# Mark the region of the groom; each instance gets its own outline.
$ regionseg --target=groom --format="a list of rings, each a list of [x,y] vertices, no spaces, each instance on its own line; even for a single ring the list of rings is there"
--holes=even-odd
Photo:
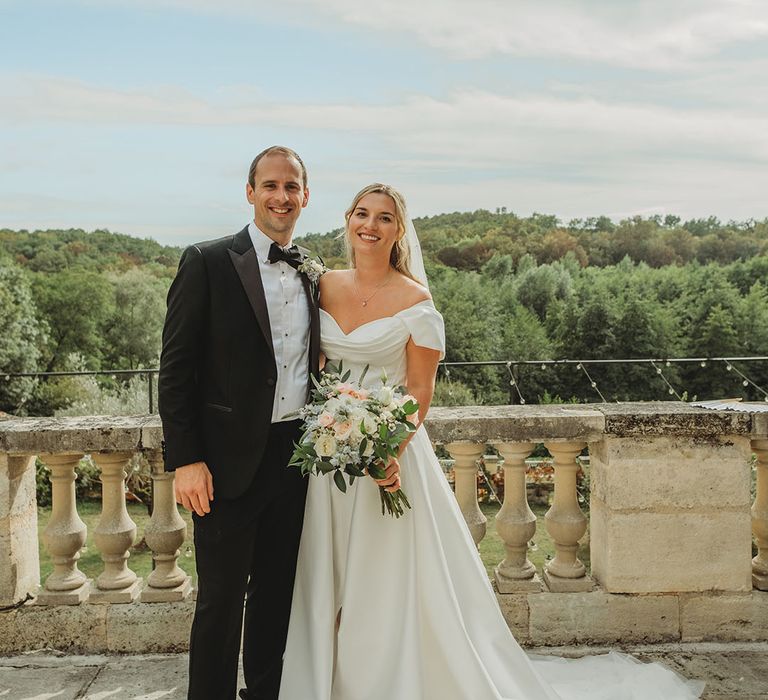
[[[177,275],[169,290],[159,376],[159,407],[164,433],[165,469],[175,472],[176,500],[193,512],[198,590],[190,643],[189,699],[228,700],[236,696],[238,660],[242,634],[243,666],[247,690],[240,690],[240,697],[252,700],[277,700],[306,492],[299,470],[287,468],[293,444],[300,436],[300,422],[282,418],[306,403],[312,373],[318,372],[319,324],[316,285],[297,269],[307,254],[291,244],[295,224],[309,197],[305,165],[293,150],[276,145],[258,154],[250,168],[245,194],[254,211],[253,220],[237,234],[191,246],[182,255]]]

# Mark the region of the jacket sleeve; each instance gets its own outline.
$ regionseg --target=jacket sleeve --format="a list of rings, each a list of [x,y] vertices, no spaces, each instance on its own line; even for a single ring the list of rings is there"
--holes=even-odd
[[[158,406],[163,427],[165,467],[166,471],[172,471],[181,466],[205,460],[200,427],[200,389],[198,376],[205,342],[204,333],[207,323],[209,293],[206,266],[201,251],[195,246],[190,246],[182,255],[176,276],[168,292],[166,317],[163,332],[158,387]]]

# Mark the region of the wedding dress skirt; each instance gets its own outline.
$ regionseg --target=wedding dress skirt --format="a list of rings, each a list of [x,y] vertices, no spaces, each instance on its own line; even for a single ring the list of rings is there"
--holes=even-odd
[[[280,696],[280,700],[681,700],[699,697],[703,684],[689,683],[658,664],[646,664],[617,653],[575,659],[528,656],[515,641],[503,617],[473,541],[424,429],[419,427],[400,459],[402,486],[413,508],[399,519],[381,515],[378,486],[369,477],[358,480],[343,494],[326,477],[310,477]],[[405,347],[410,337],[418,345],[443,350],[442,319],[430,301],[420,303],[395,315],[368,323],[345,335],[330,315],[322,314],[322,347],[328,359],[342,359],[354,378],[370,364],[366,387],[381,381],[377,367],[385,368],[390,382],[399,383],[405,379]]]

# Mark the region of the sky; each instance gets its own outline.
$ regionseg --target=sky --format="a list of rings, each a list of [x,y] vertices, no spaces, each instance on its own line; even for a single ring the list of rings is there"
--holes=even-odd
[[[388,182],[404,192],[412,217],[502,207],[526,217],[535,211],[569,219],[603,215],[618,219],[633,215],[675,214],[684,218],[765,219],[768,215],[768,6],[765,0],[392,0],[380,4],[354,0],[83,0],[49,2],[0,0],[0,228],[104,228],[179,246],[236,232],[252,217],[243,189],[252,156],[272,144],[288,145],[300,153],[309,171],[310,202],[296,226],[299,234],[337,229],[355,192],[371,182]]]

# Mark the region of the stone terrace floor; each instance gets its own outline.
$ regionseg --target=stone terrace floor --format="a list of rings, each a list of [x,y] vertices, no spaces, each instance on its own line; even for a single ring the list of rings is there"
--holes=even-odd
[[[47,650],[8,657],[0,657],[0,700],[175,700],[185,698],[187,655],[73,656]],[[687,677],[707,680],[704,700],[768,700],[768,643],[702,643],[681,645],[632,646],[625,649],[644,660],[660,661]],[[556,653],[571,656],[607,651],[598,647],[561,647],[557,648],[536,648],[535,653]]]

